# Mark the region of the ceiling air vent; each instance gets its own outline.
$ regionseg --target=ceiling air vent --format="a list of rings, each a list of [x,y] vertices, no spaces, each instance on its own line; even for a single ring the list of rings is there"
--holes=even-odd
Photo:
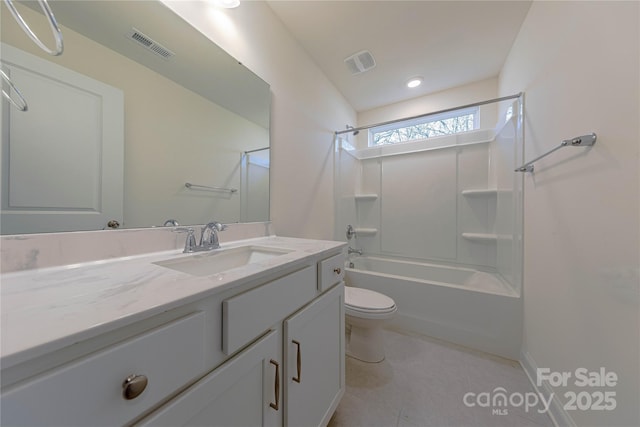
[[[346,58],[344,61],[351,73],[354,75],[367,71],[375,67],[376,63],[373,57],[369,51],[364,50],[357,53]]]
[[[174,53],[165,47],[155,41],[140,31],[133,27],[130,32],[127,34],[127,38],[135,42],[146,49],[151,51],[156,54],[166,59],[169,59],[175,55]]]

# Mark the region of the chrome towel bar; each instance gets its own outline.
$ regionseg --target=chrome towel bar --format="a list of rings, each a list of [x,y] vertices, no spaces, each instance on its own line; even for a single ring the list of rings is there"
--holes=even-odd
[[[234,188],[227,188],[221,187],[209,186],[194,184],[188,182],[184,184],[186,188],[200,190],[215,191],[219,191],[233,193],[237,192],[238,190]]]
[[[581,147],[587,147],[592,146],[596,143],[597,135],[594,133],[588,135],[584,135],[570,139],[564,140],[556,147],[552,149],[540,156],[526,163],[519,167],[514,170],[516,172],[534,172],[534,167],[533,163],[564,147],[568,146]]]

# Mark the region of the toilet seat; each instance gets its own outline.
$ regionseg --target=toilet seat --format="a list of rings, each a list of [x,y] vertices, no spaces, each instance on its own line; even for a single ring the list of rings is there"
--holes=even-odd
[[[352,287],[345,287],[345,313],[352,316],[364,318],[378,319],[391,317],[397,310],[395,303],[391,298],[378,292],[367,289]]]

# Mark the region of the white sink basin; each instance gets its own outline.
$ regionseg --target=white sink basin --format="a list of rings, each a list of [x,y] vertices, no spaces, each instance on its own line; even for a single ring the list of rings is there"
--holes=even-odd
[[[227,249],[221,249],[204,252],[189,256],[189,255],[164,261],[154,263],[154,264],[167,268],[197,276],[206,276],[254,263],[260,262],[292,252],[292,250],[286,249],[256,246],[251,245]]]

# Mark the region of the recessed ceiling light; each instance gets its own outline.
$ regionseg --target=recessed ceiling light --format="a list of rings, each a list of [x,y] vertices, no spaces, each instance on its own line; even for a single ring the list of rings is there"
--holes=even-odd
[[[420,86],[423,81],[423,78],[421,77],[413,77],[415,78],[411,78],[407,83],[407,87],[412,88],[414,88]]]
[[[235,8],[239,6],[240,4],[240,0],[213,0],[214,5],[223,8]]]

